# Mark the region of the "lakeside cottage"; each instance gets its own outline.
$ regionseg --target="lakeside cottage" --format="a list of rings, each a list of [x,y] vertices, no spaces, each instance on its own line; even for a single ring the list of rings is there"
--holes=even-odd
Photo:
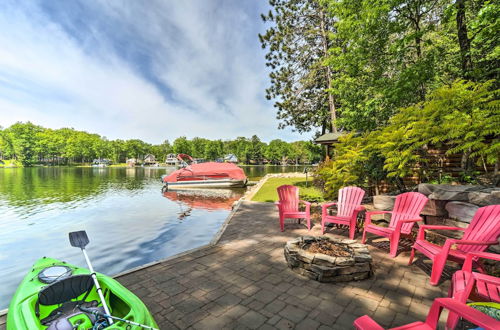
[[[154,155],[152,154],[147,154],[144,158],[143,164],[146,165],[153,166],[157,166],[158,164]]]

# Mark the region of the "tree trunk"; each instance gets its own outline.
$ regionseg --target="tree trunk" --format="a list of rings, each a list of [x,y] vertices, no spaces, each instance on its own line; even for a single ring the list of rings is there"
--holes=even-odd
[[[457,11],[456,15],[457,29],[458,42],[459,42],[461,58],[461,63],[463,78],[467,79],[471,79],[472,61],[470,51],[470,41],[468,37],[466,21],[465,2],[467,0],[456,0],[456,5]]]
[[[330,66],[326,66],[326,74],[328,93],[328,101],[331,118],[331,131],[335,133],[337,132],[336,119],[336,112],[335,101],[334,96],[331,91],[332,85],[332,74]],[[326,32],[324,13],[321,7],[319,10],[320,18],[323,49],[323,52],[325,59],[328,55],[328,36]]]

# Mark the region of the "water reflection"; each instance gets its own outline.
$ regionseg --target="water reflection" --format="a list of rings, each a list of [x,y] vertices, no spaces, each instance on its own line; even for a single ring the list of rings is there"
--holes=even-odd
[[[227,210],[231,210],[233,205],[243,194],[244,190],[240,189],[183,189],[181,190],[169,190],[164,192],[163,196],[175,202],[179,205],[179,209],[178,218],[181,220],[190,214],[193,208],[198,209],[208,210],[210,211],[222,209]]]

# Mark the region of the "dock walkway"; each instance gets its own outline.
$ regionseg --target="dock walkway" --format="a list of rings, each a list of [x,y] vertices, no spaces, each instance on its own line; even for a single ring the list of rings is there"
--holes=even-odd
[[[367,280],[339,284],[321,283],[303,278],[288,269],[283,253],[285,242],[300,235],[321,235],[317,220],[314,227],[309,233],[305,226],[293,223],[286,223],[284,232],[280,232],[276,208],[270,203],[243,202],[235,212],[217,244],[117,277],[119,281],[140,297],[147,305],[162,329],[351,329],[354,319],[365,314],[371,315],[383,326],[397,326],[417,320],[424,320],[434,297],[446,297],[449,280],[436,287],[430,286],[428,275],[415,265],[407,266],[408,253],[404,252],[394,259],[390,258],[387,252],[371,246],[375,275]]]

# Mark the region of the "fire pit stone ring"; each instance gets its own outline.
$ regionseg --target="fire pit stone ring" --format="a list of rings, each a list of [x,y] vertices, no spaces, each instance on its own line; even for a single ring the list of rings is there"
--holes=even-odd
[[[368,279],[373,273],[371,263],[372,259],[366,245],[361,244],[354,240],[332,238],[325,236],[318,237],[308,236],[303,236],[287,242],[284,249],[284,253],[288,265],[294,272],[320,282],[341,282]]]

